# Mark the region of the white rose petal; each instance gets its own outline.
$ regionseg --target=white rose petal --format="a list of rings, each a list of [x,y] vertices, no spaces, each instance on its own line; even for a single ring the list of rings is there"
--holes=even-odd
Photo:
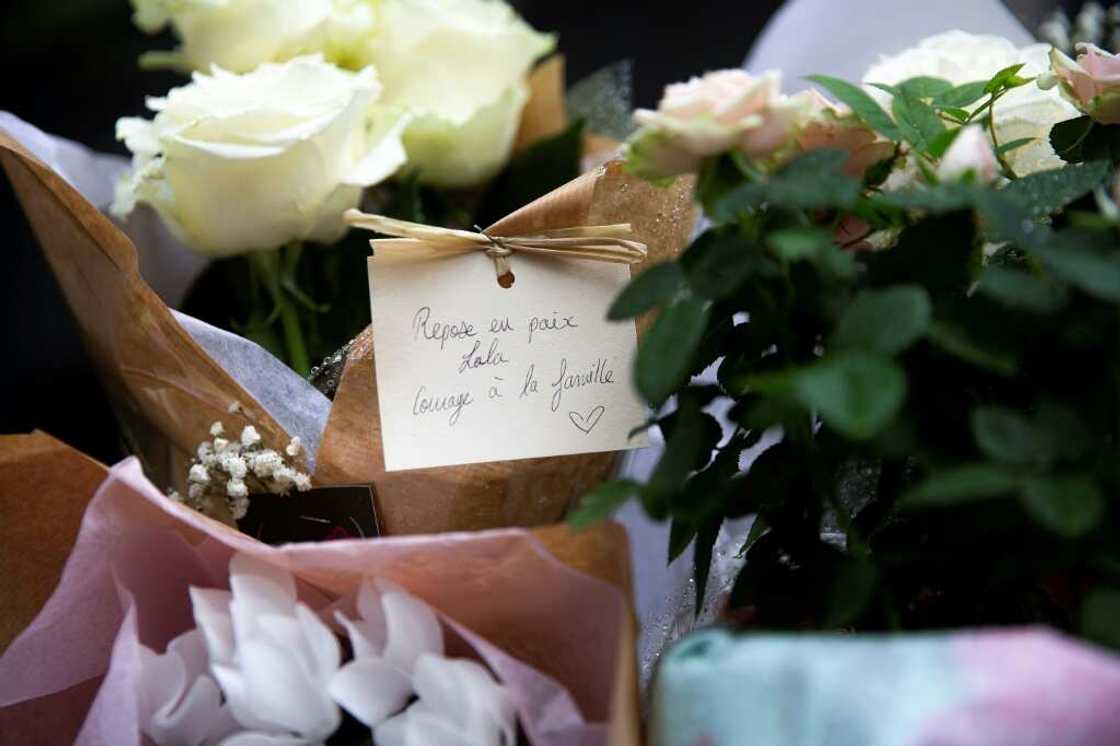
[[[282,64],[265,64],[241,76],[215,68],[210,75],[196,73],[191,83],[147,104],[157,113],[153,121],[123,120],[118,123],[118,135],[134,153],[132,173],[119,185],[113,211],[123,216],[139,201],[152,205],[179,237],[202,254],[225,255],[272,249],[297,241],[335,242],[347,230],[341,213],[358,204],[362,188],[387,178],[405,162],[398,116],[372,106],[382,89],[371,67],[352,74],[327,63],[319,56],[303,56]]]
[[[950,31],[927,38],[914,47],[892,57],[885,57],[869,69],[863,78],[865,83],[895,84],[917,76],[931,76],[944,79],[955,85],[990,79],[999,70],[1018,63],[1025,64],[1019,75],[1033,78],[1049,71],[1048,45],[1037,44],[1018,49],[1009,41],[997,36],[971,34],[960,31]],[[1049,145],[1049,133],[1054,124],[1078,116],[1077,110],[1062,98],[1058,90],[1042,90],[1037,85],[1030,84],[1011,90],[997,102],[993,113],[997,139],[1001,144],[1030,137],[1031,143],[1006,154],[1005,158],[1017,175],[1022,176],[1041,170],[1060,167],[1064,164]],[[868,85],[865,89],[889,110],[891,95]],[[983,104],[983,98],[970,107],[975,108]]]
[[[554,37],[534,31],[504,3],[491,0],[383,0],[378,5],[378,32],[364,59],[375,66],[384,84],[384,103],[416,114],[404,137],[410,163],[424,182],[450,187],[473,185],[493,175],[507,160],[527,96],[526,77],[534,61],[553,50]]]
[[[150,66],[171,66],[183,69],[207,70],[214,64],[238,72],[247,72],[264,62],[284,60],[308,51],[314,51],[325,42],[332,14],[332,0],[175,0],[133,0],[135,24],[147,33],[157,33],[170,24],[183,46],[173,52],[152,53],[141,59]]]

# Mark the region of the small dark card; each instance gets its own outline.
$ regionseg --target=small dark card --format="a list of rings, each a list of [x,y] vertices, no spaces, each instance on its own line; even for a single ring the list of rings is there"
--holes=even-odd
[[[365,485],[324,487],[286,496],[274,495],[252,495],[247,515],[238,522],[239,530],[270,545],[289,543],[327,541],[338,539],[369,538],[379,536],[380,532],[371,488]]]

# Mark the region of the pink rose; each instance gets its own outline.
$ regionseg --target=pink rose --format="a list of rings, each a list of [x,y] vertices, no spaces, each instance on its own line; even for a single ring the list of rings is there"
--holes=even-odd
[[[1080,43],[1076,46],[1077,56],[1075,61],[1055,48],[1050,52],[1051,74],[1039,78],[1039,86],[1048,89],[1059,83],[1063,93],[1074,105],[1097,121],[1106,124],[1120,124],[1120,58],[1088,43]]]
[[[817,91],[813,90],[801,95],[807,106],[807,113],[803,118],[796,136],[797,145],[805,152],[824,149],[837,149],[846,151],[849,155],[844,171],[852,176],[861,177],[869,167],[892,156],[895,149],[894,144],[866,126],[852,115],[849,107],[831,102]]]
[[[943,156],[937,170],[937,175],[940,181],[956,181],[971,173],[976,182],[986,184],[996,180],[1000,172],[1000,167],[990,141],[980,125],[972,124],[963,128]]]
[[[780,73],[772,72],[756,77],[737,69],[711,72],[683,83],[668,85],[656,111],[640,109],[633,115],[642,128],[628,143],[628,159],[632,170],[648,178],[658,178],[696,171],[704,159],[737,149],[757,160],[768,160],[780,151],[792,145],[795,125],[802,113],[806,99],[780,95]]]

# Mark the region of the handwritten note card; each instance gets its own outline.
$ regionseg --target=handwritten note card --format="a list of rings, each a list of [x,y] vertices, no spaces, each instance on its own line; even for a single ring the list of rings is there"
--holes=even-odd
[[[629,432],[646,418],[645,408],[632,388],[631,372],[636,343],[635,324],[606,322],[606,309],[631,276],[627,265],[516,254],[511,261],[516,281],[509,290],[497,286],[493,261],[481,252],[412,263],[368,261],[378,394],[386,470],[394,470],[626,449],[648,445],[644,434],[628,439]]]

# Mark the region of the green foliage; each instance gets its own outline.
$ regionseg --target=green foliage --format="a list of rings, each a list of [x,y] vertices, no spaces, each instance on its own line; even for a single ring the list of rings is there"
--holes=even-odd
[[[1088,161],[1101,160],[1116,164],[1120,163],[1120,127],[1099,125],[1087,115],[1060,123],[1052,128],[1050,136],[1051,144],[1057,154],[1070,163],[1080,163]]]
[[[641,486],[631,480],[616,480],[603,483],[583,497],[578,507],[569,514],[569,523],[578,530],[583,529],[598,522],[608,519],[632,497],[639,492]]]
[[[806,76],[811,81],[819,84],[839,100],[851,108],[854,114],[869,126],[887,138],[896,141],[900,139],[899,129],[878,103],[859,86],[837,78],[823,75]]]
[[[696,194],[712,224],[678,259],[637,277],[611,310],[617,318],[658,310],[658,320],[639,346],[635,374],[638,391],[656,411],[676,396],[676,408],[657,419],[668,444],[648,482],[633,491],[652,517],[671,521],[670,560],[694,545],[698,599],[703,596],[712,544],[724,519],[756,516],[730,602],[764,627],[877,630],[1045,622],[1120,648],[1114,620],[1120,612],[1120,243],[1120,226],[1104,195],[1116,172],[1111,148],[1120,128],[1063,122],[1051,139],[1073,165],[988,186],[971,182],[938,183],[932,174],[961,123],[986,123],[994,101],[1027,81],[1015,65],[986,80],[955,87],[931,77],[879,87],[891,95],[890,116],[863,88],[822,76],[811,78],[853,108],[854,115],[916,156],[929,174],[906,191],[885,192],[843,175],[844,153],[811,152],[770,171],[729,155],[708,160],[701,172]],[[892,242],[884,251],[848,251],[836,245],[836,229],[855,217]],[[739,459],[773,427],[782,437],[748,464]],[[718,387],[692,379],[716,362]],[[846,535],[841,547],[821,537],[837,528]],[[723,430],[708,411],[727,412]],[[623,491],[597,501],[614,507]],[[1002,154],[1025,143],[1001,143]]]

